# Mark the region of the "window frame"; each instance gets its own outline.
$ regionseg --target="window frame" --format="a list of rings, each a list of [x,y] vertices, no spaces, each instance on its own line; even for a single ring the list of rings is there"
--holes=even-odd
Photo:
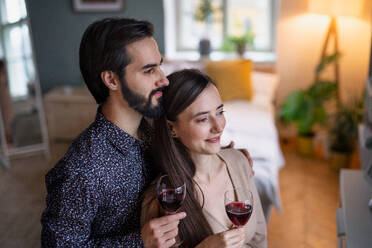
[[[275,52],[275,45],[277,14],[277,0],[269,0],[270,6],[270,30],[269,31],[270,37],[269,36],[270,44],[268,49],[254,49],[250,51],[254,52],[266,52],[271,53]],[[188,48],[182,47],[180,40],[181,24],[181,6],[180,1],[175,1],[174,9],[175,13],[175,23],[176,21],[175,32],[176,35],[175,40],[176,43],[175,48],[175,52],[190,52],[197,51],[198,48]],[[228,0],[221,0],[222,4],[222,10],[223,14],[222,19],[222,40],[226,38],[228,32],[227,27],[228,23],[227,16],[227,8]],[[221,49],[216,48],[212,48],[212,51],[218,51]]]
[[[26,17],[22,17],[18,20],[13,22],[8,21],[3,19],[4,16],[6,16],[5,9],[6,9],[4,0],[0,0],[0,12],[2,17],[0,21],[0,35],[1,57],[3,59],[7,69],[7,79],[10,86],[12,84],[10,74],[10,70],[11,64],[18,62],[22,62],[23,67],[26,74],[26,78],[33,76],[33,80],[34,82],[39,83],[38,78],[37,71],[34,54],[34,50],[32,40],[31,30],[28,13],[27,4],[25,0],[26,13]],[[25,25],[27,26],[31,52],[28,56],[23,48],[20,57],[9,59],[8,51],[6,43],[6,32],[12,29],[17,27],[21,28]],[[27,99],[29,96],[29,92],[25,92],[27,93],[23,95],[15,95],[17,96],[12,95],[12,99],[15,101],[19,101]],[[30,71],[27,65],[28,61],[32,61],[33,71],[33,75]]]

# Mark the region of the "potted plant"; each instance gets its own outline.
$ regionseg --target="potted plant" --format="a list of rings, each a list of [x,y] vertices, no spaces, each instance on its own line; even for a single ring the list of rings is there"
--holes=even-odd
[[[235,51],[240,55],[238,56],[243,56],[247,46],[253,46],[254,40],[254,33],[250,30],[248,30],[245,34],[241,35],[233,36],[228,36],[224,41],[221,50],[226,51]]]
[[[335,93],[337,87],[334,82],[326,81],[317,81],[307,89],[294,91],[289,95],[281,108],[279,115],[281,120],[285,122],[293,122],[296,124],[298,136],[297,139],[297,147],[299,154],[307,156],[313,154],[313,146],[314,128],[315,124],[325,124],[326,118],[326,112],[323,104],[328,100],[332,98]]]
[[[319,74],[330,64],[334,61],[339,58],[339,54],[334,54],[324,58],[316,68],[316,78],[314,83],[308,88],[295,91],[289,94],[281,108],[279,114],[280,119],[285,123],[294,122],[297,128],[297,150],[301,155],[308,156],[313,154],[314,125],[318,124],[322,125],[326,123],[327,115],[326,111],[324,107],[324,103],[331,99],[336,95],[337,85],[335,81],[324,80],[319,78]]]
[[[214,11],[210,0],[201,0],[198,5],[194,16],[196,20],[201,22],[205,22],[209,21]]]
[[[331,164],[332,168],[338,171],[341,168],[347,168],[350,162],[351,155],[354,150],[358,134],[357,130],[358,128],[358,124],[362,121],[364,112],[363,103],[362,97],[359,99],[354,99],[346,103],[340,103],[335,114],[331,116],[330,121],[330,127],[329,131],[330,143]]]
[[[201,22],[206,24],[204,37],[201,38],[199,42],[199,52],[201,56],[209,56],[209,55],[211,51],[211,44],[207,33],[209,32],[210,27],[209,27],[212,21],[212,15],[214,11],[212,4],[210,0],[201,0],[198,5],[196,10],[195,13],[194,17],[196,21]]]

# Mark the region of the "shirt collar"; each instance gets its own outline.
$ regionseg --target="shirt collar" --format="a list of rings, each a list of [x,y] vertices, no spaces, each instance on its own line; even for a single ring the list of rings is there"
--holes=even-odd
[[[118,127],[104,116],[101,111],[101,107],[98,107],[95,122],[98,128],[98,132],[103,135],[108,139],[109,139],[111,143],[123,153],[127,152],[129,150],[133,149],[133,146],[139,145],[148,147],[150,131],[148,130],[150,127],[143,118],[140,125],[140,131],[143,135],[143,140],[137,139]]]

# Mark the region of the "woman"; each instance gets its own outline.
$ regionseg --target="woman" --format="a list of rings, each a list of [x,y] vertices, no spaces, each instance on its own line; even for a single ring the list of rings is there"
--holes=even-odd
[[[179,224],[179,237],[182,241],[182,247],[266,247],[266,224],[258,194],[252,179],[248,179],[253,175],[247,160],[242,153],[233,149],[220,150],[220,138],[225,126],[225,120],[223,106],[219,92],[210,78],[197,70],[188,69],[173,73],[167,77],[170,82],[163,95],[163,103],[165,111],[165,116],[155,122],[155,136],[153,144],[154,159],[157,163],[160,174],[167,174],[175,184],[186,183],[187,193],[180,211],[186,211],[187,217]],[[253,214],[244,228],[232,228],[232,224],[225,211],[224,198],[224,192],[235,187],[245,187],[251,189],[254,199]],[[162,211],[157,201],[154,183],[146,193],[143,201],[141,222],[145,223],[150,219],[162,215]]]

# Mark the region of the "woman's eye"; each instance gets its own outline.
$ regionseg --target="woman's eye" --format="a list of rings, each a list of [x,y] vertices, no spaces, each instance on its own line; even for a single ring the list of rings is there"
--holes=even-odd
[[[197,120],[198,124],[199,123],[207,122],[208,118],[204,118]]]

